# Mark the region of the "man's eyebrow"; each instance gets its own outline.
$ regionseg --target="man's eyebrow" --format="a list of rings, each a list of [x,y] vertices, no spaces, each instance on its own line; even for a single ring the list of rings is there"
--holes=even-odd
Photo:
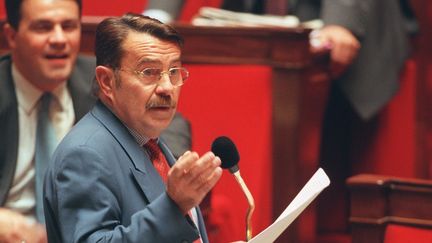
[[[138,67],[140,67],[147,64],[162,64],[161,60],[148,58],[144,58],[140,60],[139,61],[137,64]],[[181,63],[181,59],[179,58],[178,58],[174,60],[169,64],[177,63]]]
[[[171,62],[172,63],[181,63],[181,59],[179,58],[176,59]]]
[[[137,64],[138,67],[142,66],[146,64],[161,64],[162,62],[160,60],[147,58],[143,58],[142,60],[141,58]]]
[[[31,21],[30,20],[30,24],[37,24],[41,23],[48,24],[55,23],[51,20],[47,19],[42,19],[43,18],[39,19],[35,19]]]
[[[53,22],[53,23],[57,22],[74,21],[80,21],[78,22],[82,21],[78,18],[73,17],[69,17],[58,20],[54,20],[50,18],[46,17],[38,17],[40,18],[36,18],[30,21],[33,22]]]

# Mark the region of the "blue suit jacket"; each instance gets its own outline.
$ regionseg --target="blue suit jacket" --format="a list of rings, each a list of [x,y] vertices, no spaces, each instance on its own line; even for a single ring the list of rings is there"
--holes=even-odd
[[[191,242],[198,237],[198,231],[189,217],[182,214],[178,207],[166,194],[164,183],[143,150],[137,143],[119,119],[101,102],[97,102],[96,106],[75,126],[59,145],[53,157],[52,165],[47,172],[45,180],[44,197],[44,206],[49,242],[152,242]],[[165,143],[160,142],[160,146],[170,164],[174,164],[175,160]],[[201,213],[198,209],[199,227],[203,242],[208,242]]]

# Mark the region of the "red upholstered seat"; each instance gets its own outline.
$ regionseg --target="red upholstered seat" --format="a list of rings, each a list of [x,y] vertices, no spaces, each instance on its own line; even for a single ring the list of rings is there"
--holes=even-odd
[[[410,242],[415,243],[428,243],[432,242],[432,229],[423,228],[419,228],[407,226],[397,225],[391,224],[387,226],[384,239],[384,243],[406,243]]]
[[[432,180],[424,180],[408,178],[401,178],[388,176],[370,175],[364,174],[349,178],[348,183],[351,193],[351,212],[350,219],[353,243],[371,243],[428,242],[432,242]]]

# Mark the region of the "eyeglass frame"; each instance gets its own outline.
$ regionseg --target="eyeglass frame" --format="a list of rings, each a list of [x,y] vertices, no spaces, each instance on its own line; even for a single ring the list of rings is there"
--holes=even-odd
[[[142,78],[146,78],[147,76],[143,73],[147,70],[159,70],[159,78],[149,83],[144,83],[143,81],[144,84],[150,86],[158,84],[162,78],[163,75],[166,74],[168,75],[170,82],[174,87],[179,87],[183,85],[188,78],[189,76],[189,71],[184,67],[173,67],[171,68],[170,68],[166,71],[162,71],[162,69],[158,68],[144,68],[142,71],[134,70],[119,68],[116,70],[122,71],[131,72],[141,77]],[[183,76],[180,84],[173,84],[170,73],[173,69],[185,72],[186,76],[184,79]]]

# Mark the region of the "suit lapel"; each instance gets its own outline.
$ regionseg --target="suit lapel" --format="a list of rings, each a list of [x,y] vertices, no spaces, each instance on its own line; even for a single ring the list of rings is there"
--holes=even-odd
[[[163,193],[166,191],[165,185],[149,158],[145,154],[144,149],[140,147],[128,130],[121,122],[105,105],[98,101],[91,113],[97,119],[106,127],[122,147],[125,152],[130,159],[133,166],[129,168],[137,185],[142,191],[149,202],[149,203],[153,201]],[[170,166],[174,164],[176,160],[165,143],[160,140],[159,145],[167,160]],[[204,243],[208,243],[204,222],[199,207],[196,207],[198,216],[199,226],[198,225]]]
[[[93,82],[95,66],[95,59],[86,57],[78,56],[74,69],[67,83],[68,89],[71,94],[74,109],[75,117],[75,121],[80,120],[93,106],[97,98],[92,94]]]
[[[196,208],[196,209],[198,220],[198,226],[201,236],[202,241],[203,239],[203,243],[208,243],[208,237],[206,231],[205,223],[200,209],[198,205]]]
[[[196,209],[198,220],[198,227],[201,234],[201,237],[203,241],[203,243],[208,243],[208,239],[205,226],[204,220],[201,212],[199,207],[197,205]],[[173,166],[176,161],[175,157],[173,155],[170,151],[168,147],[163,141],[159,140],[159,144],[170,166]]]
[[[145,172],[147,173],[143,173],[143,170],[138,168],[134,170],[132,168],[131,170],[138,184],[147,197],[150,202],[157,198],[159,196],[166,191],[166,186],[163,182],[159,174],[152,164],[151,160],[144,154],[144,164],[143,162]],[[165,144],[161,142],[158,142],[170,166],[175,162],[174,157]],[[141,147],[140,149],[142,152],[143,150]]]
[[[0,124],[2,137],[0,140],[0,195],[0,205],[3,205],[12,182],[16,166],[18,151],[18,105],[14,86],[11,74],[11,63],[10,56],[7,55],[0,58],[0,78],[3,80],[0,83]]]
[[[158,143],[162,151],[165,156],[170,167],[172,167],[176,161],[175,157],[174,156],[166,144],[160,138]]]
[[[151,162],[145,153],[143,148],[140,146],[122,123],[105,105],[98,101],[91,113],[102,123],[118,142],[131,162],[130,170],[137,184],[144,194],[149,202],[154,200],[165,191],[165,186],[158,173],[154,168]],[[125,161],[121,161],[121,163],[128,163]]]

